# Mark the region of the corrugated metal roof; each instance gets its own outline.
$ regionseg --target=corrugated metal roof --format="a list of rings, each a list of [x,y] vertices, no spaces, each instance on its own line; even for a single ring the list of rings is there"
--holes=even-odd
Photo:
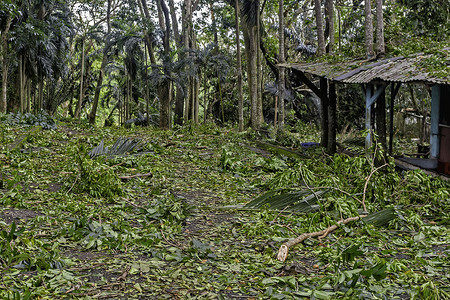
[[[374,61],[363,60],[341,63],[325,63],[293,64],[286,64],[285,66],[302,71],[302,72],[326,78],[335,81],[347,83],[367,83],[381,81],[388,82],[407,83],[420,82],[430,84],[437,84],[450,85],[450,74],[439,75],[428,72],[423,66],[432,55],[417,54],[411,57],[397,57]],[[450,57],[449,48],[441,50],[447,54],[446,66],[450,65],[450,61],[448,57]]]

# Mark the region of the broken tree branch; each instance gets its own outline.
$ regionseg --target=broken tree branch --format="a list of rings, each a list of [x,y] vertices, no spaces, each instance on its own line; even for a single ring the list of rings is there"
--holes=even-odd
[[[152,173],[140,174],[139,172],[138,174],[126,176],[119,176],[119,179],[126,180],[139,177],[151,177],[152,175]]]
[[[290,240],[282,245],[281,246],[278,253],[277,258],[280,261],[285,261],[288,255],[289,248],[294,246],[298,244],[311,237],[318,237],[321,239],[325,237],[330,233],[337,229],[340,224],[346,224],[350,222],[358,220],[367,216],[368,215],[359,215],[361,216],[352,217],[339,221],[335,224],[321,231],[314,232],[310,233],[304,233],[296,238]]]

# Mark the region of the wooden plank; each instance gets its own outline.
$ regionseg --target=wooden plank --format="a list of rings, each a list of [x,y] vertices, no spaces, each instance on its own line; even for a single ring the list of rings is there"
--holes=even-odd
[[[450,181],[450,177],[443,175],[433,171],[421,169],[420,167],[416,166],[404,161],[398,160],[400,159],[395,159],[395,163],[397,167],[402,169],[405,170],[413,170],[420,169],[426,174],[432,176],[441,178],[441,179],[446,181]]]

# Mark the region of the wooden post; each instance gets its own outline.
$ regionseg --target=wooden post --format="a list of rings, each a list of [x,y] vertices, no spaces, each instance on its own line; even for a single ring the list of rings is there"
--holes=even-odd
[[[385,151],[387,150],[386,139],[386,106],[385,91],[383,91],[378,98],[376,102],[376,129],[378,137],[378,141],[382,146]]]
[[[365,143],[366,153],[368,150],[372,145],[372,137],[371,116],[371,107],[372,103],[370,103],[370,100],[372,96],[372,93],[373,85],[370,84],[369,83],[365,89],[366,106],[365,108],[366,112],[365,123],[365,129],[369,131],[366,137]]]
[[[401,83],[391,83],[391,90],[390,109],[390,120],[389,139],[389,155],[393,155],[393,141],[394,123],[393,125],[394,119],[394,110],[395,98],[401,86]]]
[[[328,123],[328,139],[327,152],[330,154],[334,154],[336,151],[336,97],[336,92],[335,83],[330,81],[329,84],[329,96]]]
[[[327,95],[328,85],[327,79],[323,77],[320,77],[320,89],[322,93],[326,97],[321,97],[322,117],[321,125],[322,129],[321,146],[325,148],[328,148],[328,114],[329,100]]]
[[[439,158],[439,149],[440,145],[439,134],[439,123],[440,109],[441,87],[438,85],[434,85],[432,88],[431,116],[431,125],[430,140],[430,144],[431,158]]]

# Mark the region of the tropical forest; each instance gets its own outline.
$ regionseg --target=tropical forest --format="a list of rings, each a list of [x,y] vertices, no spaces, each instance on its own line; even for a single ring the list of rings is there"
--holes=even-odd
[[[444,0],[0,0],[0,299],[450,299],[450,1]]]

